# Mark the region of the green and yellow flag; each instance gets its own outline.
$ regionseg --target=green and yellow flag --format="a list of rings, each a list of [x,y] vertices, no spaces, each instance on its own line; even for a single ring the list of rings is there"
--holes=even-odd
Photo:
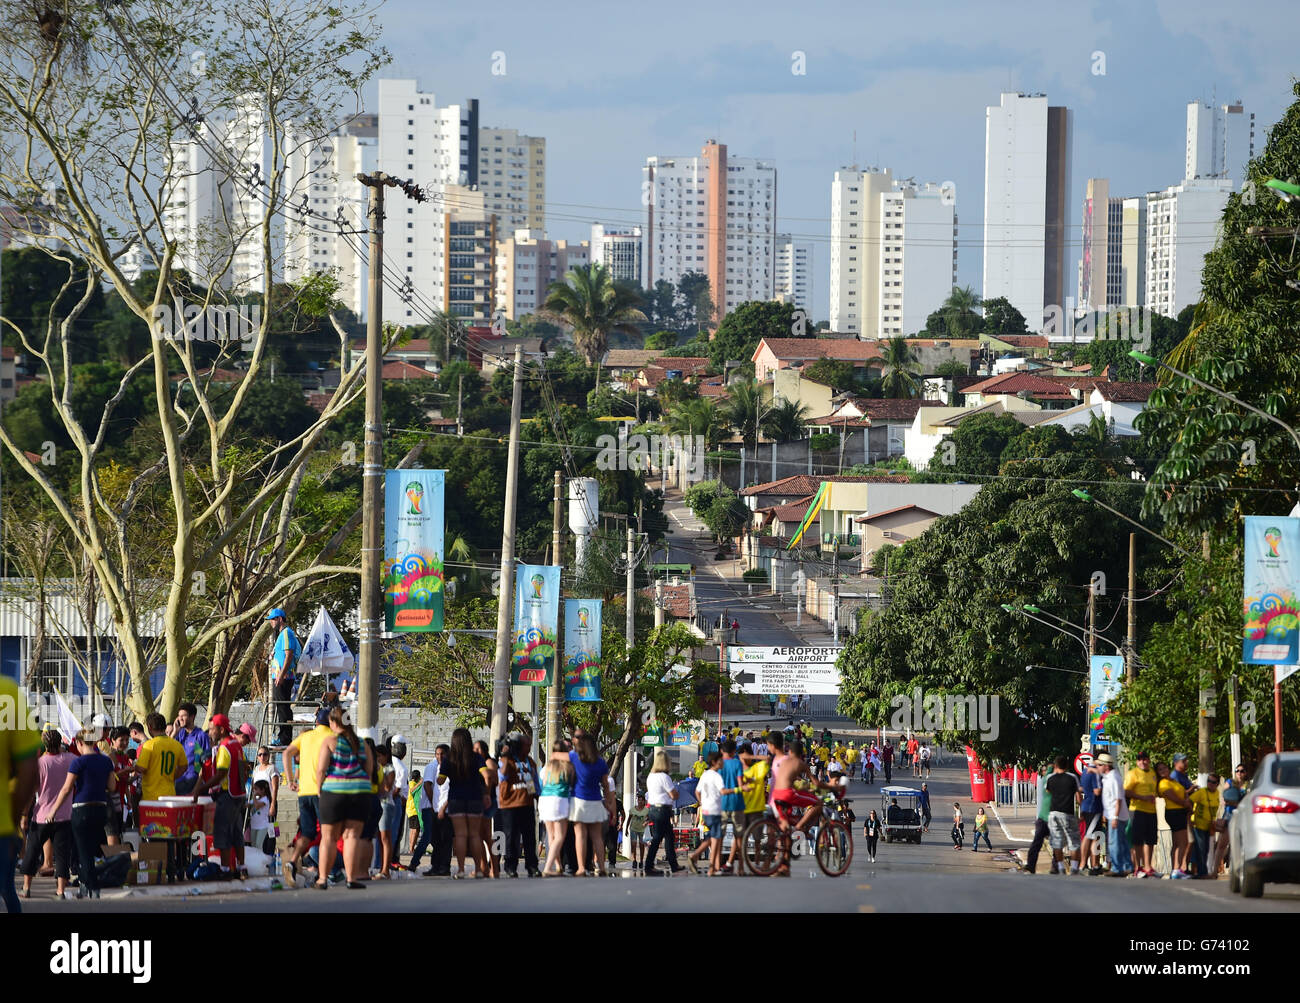
[[[798,545],[809,526],[815,521],[821,510],[830,500],[831,482],[822,482],[797,530],[792,537],[790,542],[787,546],[787,550],[791,549]]]

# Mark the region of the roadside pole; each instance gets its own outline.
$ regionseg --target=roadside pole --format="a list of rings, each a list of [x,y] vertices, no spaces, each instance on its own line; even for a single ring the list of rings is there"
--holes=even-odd
[[[519,461],[523,371],[522,346],[515,351],[511,418],[499,588],[489,750],[495,750],[506,733],[509,701],[510,630],[513,601],[517,489]]]
[[[553,562],[558,566],[563,567],[562,553],[563,539],[563,480],[561,471],[557,469],[554,473],[553,504],[553,528],[551,549]],[[563,680],[557,663],[557,671],[547,695],[546,726],[546,745],[548,749],[559,736],[559,723],[563,693]],[[538,762],[543,761],[542,750],[539,743]],[[549,758],[549,752],[545,758]]]
[[[1127,641],[1126,680],[1131,683],[1136,679],[1136,638],[1137,622],[1135,597],[1136,589],[1136,533],[1129,533],[1128,591],[1127,614]]]
[[[626,644],[628,652],[632,652],[635,642],[635,535],[628,518],[626,544],[627,549],[626,594]],[[635,808],[636,784],[636,763],[637,747],[635,741],[626,753],[624,761],[623,796],[625,811],[629,813]],[[635,715],[639,713],[639,708],[633,707],[629,713]]]

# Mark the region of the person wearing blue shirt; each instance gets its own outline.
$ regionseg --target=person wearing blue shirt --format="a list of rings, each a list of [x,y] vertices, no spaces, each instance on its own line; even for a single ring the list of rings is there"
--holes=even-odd
[[[1186,768],[1188,763],[1188,755],[1183,753],[1177,753],[1172,760],[1172,768],[1170,772],[1170,778],[1181,784],[1185,790],[1191,791],[1193,785],[1186,772]]]
[[[273,623],[277,635],[271,659],[271,677],[275,709],[275,718],[279,727],[278,744],[286,747],[292,740],[292,700],[296,678],[295,671],[302,652],[302,644],[287,623],[287,615],[284,609],[276,607],[270,611],[265,619]]]
[[[729,859],[721,869],[729,872],[735,860],[745,826],[745,806],[742,782],[744,764],[738,757],[736,740],[728,738],[721,746],[723,759],[719,767],[723,789],[721,803],[723,836],[729,823],[732,827],[733,841]]]
[[[175,782],[175,791],[177,795],[190,794],[197,783],[202,764],[211,759],[211,741],[206,730],[197,726],[197,708],[195,704],[187,702],[180,705],[175,723],[169,731],[169,735],[182,745],[186,754],[188,765],[187,771]]]
[[[1097,841],[1107,838],[1102,818],[1102,779],[1094,765],[1085,770],[1080,780],[1080,787],[1083,795],[1080,805],[1080,812],[1084,827],[1084,841],[1081,845],[1080,856],[1080,868],[1089,870],[1092,877],[1102,873],[1097,847]]]

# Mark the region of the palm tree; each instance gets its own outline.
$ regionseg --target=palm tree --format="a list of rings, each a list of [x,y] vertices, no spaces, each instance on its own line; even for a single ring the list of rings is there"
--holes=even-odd
[[[706,448],[711,448],[717,444],[723,423],[717,408],[707,399],[694,399],[675,407],[668,416],[669,433],[693,436],[698,435],[703,436]]]
[[[981,297],[970,287],[954,287],[941,308],[946,317],[949,334],[955,337],[963,337],[972,334],[979,317],[976,311],[981,304]]]
[[[782,400],[770,409],[763,417],[761,423],[762,430],[769,438],[777,442],[786,442],[802,438],[805,430],[804,423],[809,415],[809,408],[796,400]]]
[[[576,347],[590,365],[598,364],[608,347],[611,332],[639,333],[638,323],[647,320],[641,309],[642,297],[631,285],[611,280],[608,270],[599,264],[570,268],[564,281],[551,283],[541,313],[572,327]]]
[[[887,371],[881,381],[882,389],[886,396],[893,398],[909,398],[917,396],[919,389],[918,383],[914,373],[920,368],[915,354],[903,336],[897,336],[884,341],[883,361]]]
[[[729,398],[722,408],[722,416],[726,423],[739,434],[743,443],[757,437],[759,424],[758,417],[762,402],[755,383],[741,382],[731,386]]]

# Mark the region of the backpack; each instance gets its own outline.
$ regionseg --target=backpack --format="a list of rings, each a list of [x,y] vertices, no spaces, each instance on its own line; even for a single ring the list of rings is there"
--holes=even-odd
[[[131,855],[127,853],[119,853],[104,859],[98,859],[95,863],[96,879],[100,888],[116,888],[124,885],[130,872],[131,864]]]

